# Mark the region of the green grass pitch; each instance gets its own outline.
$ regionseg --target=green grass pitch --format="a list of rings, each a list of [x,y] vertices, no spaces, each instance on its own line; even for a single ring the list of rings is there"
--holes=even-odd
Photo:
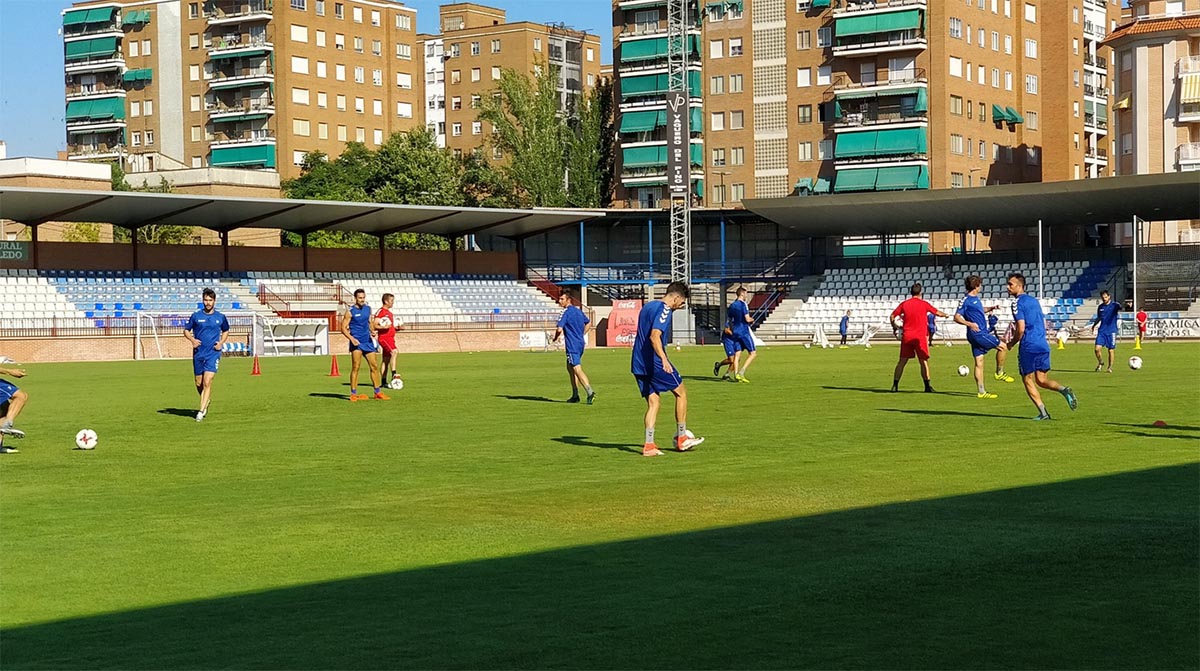
[[[598,393],[596,406],[571,405],[561,354],[522,352],[403,356],[405,387],[388,402],[347,403],[348,358],[330,379],[328,358],[263,359],[259,378],[244,359],[223,360],[208,420],[193,422],[196,400],[188,361],[29,365],[22,385],[32,398],[18,425],[28,432],[18,454],[0,456],[0,668],[53,668],[1191,668],[1200,667],[1200,344],[1149,344],[1142,371],[1129,371],[1125,344],[1114,374],[1094,373],[1090,344],[1054,352],[1055,377],[1076,389],[1081,405],[1073,414],[1056,393],[1046,398],[1054,422],[1038,423],[1020,384],[989,383],[999,400],[977,400],[971,382],[953,373],[970,355],[964,346],[934,348],[934,395],[920,393],[919,371],[910,366],[899,394],[887,393],[897,348],[885,342],[868,351],[765,347],[744,385],[709,378],[716,347],[671,351],[692,397],[688,427],[708,440],[693,453],[640,457],[642,401],[628,373],[628,350],[589,351],[583,361]],[[95,452],[72,451],[74,433],[88,426],[100,434]],[[657,430],[664,448],[675,428],[666,399]]]

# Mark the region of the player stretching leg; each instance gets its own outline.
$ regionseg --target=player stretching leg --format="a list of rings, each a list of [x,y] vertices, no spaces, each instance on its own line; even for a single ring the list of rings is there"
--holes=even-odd
[[[727,380],[731,379],[735,380],[738,376],[738,354],[740,350],[738,343],[735,339],[730,327],[727,326],[722,329],[721,341],[726,357],[722,360],[714,363],[713,374],[714,378],[720,376],[720,369],[725,366],[730,366],[729,371],[720,379]]]
[[[0,380],[0,413],[4,413],[0,419],[0,453],[16,453],[19,449],[3,445],[3,436],[7,435],[19,438],[25,437],[24,432],[14,427],[14,422],[27,400],[27,393],[6,380]],[[23,369],[9,368],[0,368],[0,374],[16,378],[23,378],[26,374]]]
[[[683,307],[690,293],[687,285],[682,282],[671,282],[663,299],[647,302],[639,314],[637,332],[632,350],[631,369],[642,395],[646,399],[647,407],[644,419],[645,439],[642,456],[659,456],[663,454],[656,446],[654,440],[655,426],[662,393],[671,392],[675,397],[675,416],[677,424],[676,447],[679,452],[690,450],[705,440],[691,435],[686,430],[687,394],[681,378],[668,359],[662,341],[664,333],[670,328],[673,311]]]
[[[934,392],[930,382],[928,336],[926,315],[931,314],[944,318],[950,317],[922,299],[923,286],[916,281],[910,288],[911,297],[900,304],[891,314],[891,323],[894,329],[898,327],[896,322],[898,316],[903,317],[903,331],[899,359],[894,372],[894,379],[891,391],[896,392],[905,367],[908,361],[915,357],[919,360],[922,378],[924,382],[924,391],[928,393]]]
[[[563,309],[552,341],[557,342],[560,337],[564,337],[566,356],[566,367],[572,390],[568,403],[578,403],[580,399],[578,389],[581,384],[585,390],[588,406],[594,403],[595,393],[588,378],[582,369],[581,362],[591,324],[589,319],[581,309],[573,304],[573,294],[565,289],[556,300]]]
[[[1098,325],[1100,330],[1095,339],[1095,355],[1097,362],[1095,371],[1099,372],[1103,368],[1102,349],[1108,349],[1108,359],[1107,372],[1112,374],[1116,345],[1116,338],[1118,330],[1118,321],[1120,309],[1119,305],[1111,300],[1111,294],[1106,289],[1100,293],[1102,303],[1098,305],[1097,312],[1091,321],[1092,330],[1095,334]]]
[[[985,309],[979,297],[982,285],[982,277],[973,274],[963,280],[967,292],[954,316],[954,321],[967,328],[967,340],[971,347],[974,358],[974,376],[977,383],[977,397],[983,399],[994,399],[998,396],[987,392],[984,383],[984,359],[987,352],[992,349],[996,349],[996,368],[995,379],[1006,382],[1013,382],[1014,378],[1004,372],[1004,365],[1008,351],[1007,345],[995,336],[988,313],[994,311],[997,306],[992,306]]]
[[[1012,309],[1016,332],[1007,344],[1010,349],[1019,343],[1018,358],[1020,371],[1027,394],[1039,412],[1035,420],[1049,420],[1050,416],[1043,403],[1038,388],[1057,391],[1063,395],[1070,409],[1076,410],[1077,400],[1072,390],[1047,377],[1050,366],[1050,348],[1046,337],[1044,313],[1038,300],[1025,293],[1025,277],[1019,273],[1013,273],[1008,276],[1007,287],[1009,294],[1015,298]]]
[[[735,368],[734,379],[742,383],[750,383],[745,374],[757,354],[753,337],[750,328],[754,318],[750,316],[748,305],[746,301],[747,291],[744,287],[739,287],[736,293],[737,297],[728,309],[728,325],[738,346],[739,352],[735,353]],[[740,351],[749,352],[748,358],[743,362],[739,362]]]
[[[372,340],[377,332],[370,306],[366,304],[365,291],[358,288],[354,293],[355,304],[346,311],[341,324],[341,332],[348,339],[352,362],[350,381],[351,388],[350,401],[369,400],[370,396],[357,393],[358,374],[364,355],[369,365],[371,382],[374,388],[374,398],[378,400],[389,400],[381,391],[381,380],[379,364],[376,353],[376,347]]]
[[[381,297],[382,306],[375,315],[376,322],[385,317],[389,325],[387,329],[379,330],[376,324],[382,359],[382,369],[381,382],[385,380],[396,380],[401,379],[395,365],[398,355],[395,339],[396,331],[399,325],[391,309],[394,303],[394,296],[390,293],[384,293]]]
[[[193,367],[196,389],[200,397],[200,407],[195,418],[198,423],[206,417],[211,398],[212,383],[218,369],[222,349],[228,337],[229,323],[223,314],[215,310],[216,292],[210,288],[205,288],[202,293],[202,309],[193,313],[184,328],[184,334],[193,347]]]

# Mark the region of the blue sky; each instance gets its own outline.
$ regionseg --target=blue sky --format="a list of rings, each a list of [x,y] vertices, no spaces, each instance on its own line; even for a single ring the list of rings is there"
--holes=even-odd
[[[0,140],[6,141],[8,157],[31,156],[54,158],[58,151],[65,149],[63,55],[60,35],[61,11],[72,3],[53,0],[0,0]],[[475,0],[481,3],[506,9],[510,21],[562,22],[572,27],[599,35],[603,44],[611,44],[611,3],[605,0],[588,0],[572,3],[555,0],[528,0],[497,2]],[[422,32],[437,32],[437,0],[408,0],[405,4],[418,9],[418,29]],[[611,54],[606,54],[605,61],[611,60]]]

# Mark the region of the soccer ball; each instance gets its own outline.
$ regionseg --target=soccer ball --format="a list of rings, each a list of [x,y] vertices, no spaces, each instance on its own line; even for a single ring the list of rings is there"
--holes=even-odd
[[[1131,369],[1136,370],[1140,369],[1142,366],[1142,359],[1137,356],[1132,356],[1129,360],[1129,365]]]
[[[399,377],[393,377],[389,385],[391,389],[395,390],[399,390],[403,389],[404,385],[403,380]]]
[[[960,365],[957,370],[958,374],[962,377],[966,377],[970,372],[969,368],[965,365]]]
[[[807,349],[811,348],[811,343],[805,343],[804,345],[805,349]]]
[[[76,434],[75,441],[78,449],[83,450],[91,450],[96,447],[98,440],[96,432],[90,429],[82,429]]]
[[[392,325],[391,319],[385,316],[381,316],[376,319],[375,323],[377,330],[381,330],[381,331],[390,329]]]
[[[694,433],[690,430],[685,430],[683,434],[686,438],[687,439],[694,439],[695,437]],[[678,433],[677,436],[675,437],[678,437]]]

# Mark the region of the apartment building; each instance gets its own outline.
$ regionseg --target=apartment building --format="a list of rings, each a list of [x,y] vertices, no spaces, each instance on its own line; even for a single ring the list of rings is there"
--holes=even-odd
[[[298,176],[303,154],[318,150],[336,157],[350,140],[377,147],[392,132],[410,129],[421,122],[422,82],[416,40],[416,9],[389,0],[151,0],[142,2],[83,3],[63,12],[63,25],[67,98],[66,119],[69,158],[80,160],[121,160],[128,171],[208,167],[238,167],[278,170],[283,179]]]
[[[419,36],[426,90],[424,99],[425,123],[437,133],[440,146],[449,147],[457,156],[483,147],[491,126],[478,120],[478,109],[483,97],[498,88],[502,70],[510,69],[532,75],[549,66],[557,68],[562,108],[568,110],[585,91],[596,85],[600,75],[601,47],[599,37],[560,25],[507,21],[505,10],[471,3],[441,5],[439,12],[440,34]]]
[[[701,19],[695,31],[703,89],[692,101],[703,108],[692,142],[702,145],[702,167],[698,165],[699,203],[709,206],[735,206],[743,198],[935,188],[963,188],[1002,183],[1099,177],[1108,174],[1108,51],[1099,41],[1120,16],[1119,0],[728,0],[692,6]],[[661,96],[629,99],[624,81],[665,67],[666,52],[634,61],[628,53],[639,41],[665,36],[666,0],[619,0],[614,4],[615,60],[620,97],[622,158],[653,137],[626,130],[625,116],[641,106],[661,105]],[[626,161],[617,168],[621,177],[620,199],[645,206],[661,206],[662,164],[632,166]],[[986,248],[995,239],[945,236],[916,236],[901,242],[900,250]],[[874,253],[876,241],[847,241],[864,243],[863,253]]]
[[[1117,66],[1114,72],[1116,174],[1140,174],[1200,170],[1200,0],[1133,0],[1119,26],[1104,40],[1113,51]],[[1167,221],[1148,226],[1151,242],[1200,242],[1200,222]],[[1132,225],[1126,225],[1107,232],[1114,244],[1128,244],[1132,237]]]

